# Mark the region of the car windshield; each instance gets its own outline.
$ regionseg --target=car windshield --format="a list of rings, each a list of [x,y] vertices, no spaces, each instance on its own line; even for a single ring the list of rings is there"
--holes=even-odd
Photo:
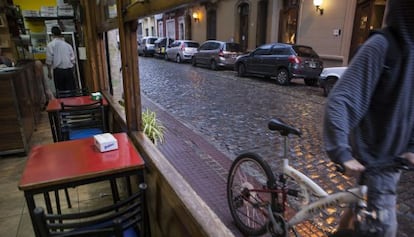
[[[226,43],[225,47],[225,51],[236,52],[240,52],[240,45],[236,43]]]
[[[313,58],[317,58],[319,57],[317,53],[310,47],[300,46],[293,46],[294,49],[298,56],[303,57]]]
[[[199,44],[194,42],[186,42],[185,45],[187,47],[194,48],[198,48],[199,46]]]

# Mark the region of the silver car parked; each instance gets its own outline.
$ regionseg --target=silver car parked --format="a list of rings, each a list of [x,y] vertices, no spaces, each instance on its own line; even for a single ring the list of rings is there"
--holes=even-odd
[[[195,66],[199,64],[209,66],[210,69],[215,70],[219,69],[220,67],[224,68],[233,69],[237,56],[243,54],[240,44],[232,42],[226,42],[214,40],[208,40],[201,45],[193,56],[192,61],[192,65]]]
[[[151,56],[153,56],[155,52],[154,45],[154,43],[157,39],[157,37],[151,36],[146,36],[148,37],[143,37],[142,39],[138,41],[138,55]]]
[[[195,41],[189,40],[175,40],[166,50],[165,59],[168,60],[173,60],[178,63],[189,61],[193,58],[192,57],[197,50],[198,46],[199,48],[199,43]]]

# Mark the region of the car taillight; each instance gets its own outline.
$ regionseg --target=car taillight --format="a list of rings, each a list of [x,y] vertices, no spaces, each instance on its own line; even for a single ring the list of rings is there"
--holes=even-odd
[[[289,56],[288,60],[290,63],[299,64],[301,63],[301,59],[299,57],[292,55],[290,56]]]
[[[221,49],[218,54],[218,56],[223,57],[225,56],[222,49]]]

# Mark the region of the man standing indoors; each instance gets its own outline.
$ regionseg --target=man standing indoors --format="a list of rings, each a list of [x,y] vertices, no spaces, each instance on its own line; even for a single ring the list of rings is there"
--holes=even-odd
[[[48,70],[48,78],[52,80],[52,68],[53,70],[53,74],[54,82],[56,90],[72,90],[76,88],[73,67],[74,67],[75,57],[74,51],[71,45],[64,41],[60,28],[56,26],[51,28],[52,36],[52,41],[47,45],[46,54],[46,62]]]
[[[378,172],[370,172],[370,166],[391,163],[395,157],[400,156],[405,158],[414,163],[414,23],[414,0],[388,0],[386,24],[395,39],[399,48],[398,62],[385,68],[388,49],[392,45],[383,34],[376,34],[370,37],[359,49],[343,76],[337,83],[329,95],[326,106],[324,121],[324,139],[325,149],[331,160],[342,165],[345,169],[345,174],[357,177],[362,175],[360,181],[368,187],[368,209],[378,214],[376,226],[377,236],[386,237],[396,237],[398,228],[396,215],[397,187],[400,176],[399,171],[389,170]]]

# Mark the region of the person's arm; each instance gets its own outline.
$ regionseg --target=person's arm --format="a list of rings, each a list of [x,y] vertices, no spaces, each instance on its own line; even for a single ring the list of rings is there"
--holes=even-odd
[[[46,57],[45,64],[47,65],[48,77],[51,81],[52,77],[53,57],[53,51],[52,42],[49,43],[46,48]]]
[[[413,164],[414,164],[414,129],[411,133],[411,138],[410,140],[407,148],[407,152],[404,153],[400,156],[407,159]]]
[[[372,96],[383,69],[383,63],[385,59],[386,50],[387,40],[381,35],[371,37],[364,46],[362,46],[354,58],[346,71],[330,93],[325,108],[323,130],[323,137],[325,149],[330,159],[334,162],[344,166],[348,174],[361,172],[364,168],[360,163],[353,158],[351,145],[349,143],[349,136],[351,132],[359,123],[368,111]]]
[[[51,65],[47,65],[48,75],[48,77],[51,81],[52,77],[52,66]]]

